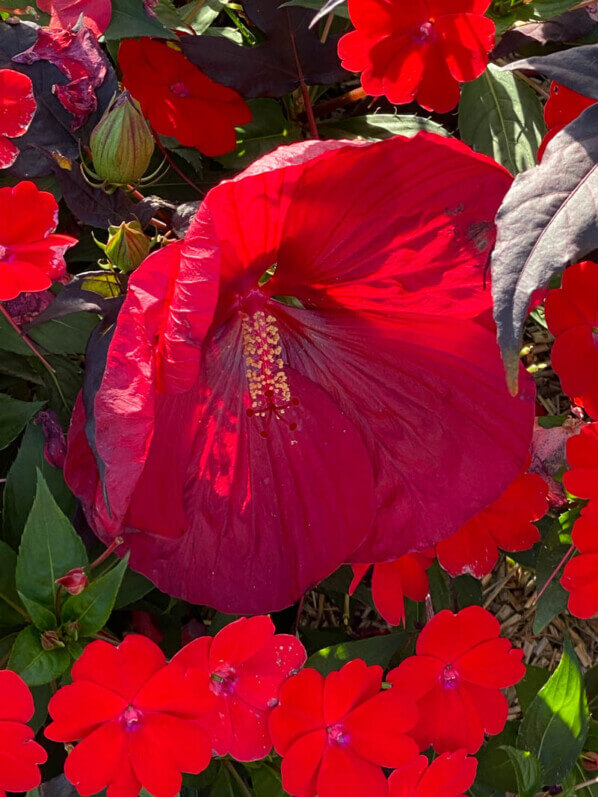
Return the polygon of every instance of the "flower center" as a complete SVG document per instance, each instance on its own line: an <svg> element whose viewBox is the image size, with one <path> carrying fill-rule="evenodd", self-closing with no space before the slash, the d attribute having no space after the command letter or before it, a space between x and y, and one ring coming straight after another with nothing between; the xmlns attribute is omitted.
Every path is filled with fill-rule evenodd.
<svg viewBox="0 0 598 797"><path fill-rule="evenodd" d="M268 426L272 416L282 420L285 410L299 405L299 400L292 396L281 356L282 350L280 337L275 317L262 310L258 310L250 314L242 313L242 324L243 350L251 407L247 409L247 416L265 418ZM293 422L287 425L291 431L297 430L297 424ZM264 437L269 437L267 427L259 433Z"/></svg>
<svg viewBox="0 0 598 797"><path fill-rule="evenodd" d="M457 671L451 664L447 664L444 668L441 674L441 681L443 688L448 690L453 689L457 687L460 679L459 675Z"/></svg>
<svg viewBox="0 0 598 797"><path fill-rule="evenodd" d="M122 713L120 716L120 721L123 727L126 732L132 732L136 730L141 726L144 714L133 706L128 706Z"/></svg>
<svg viewBox="0 0 598 797"><path fill-rule="evenodd" d="M170 89L173 94L178 97L186 97L190 95L190 90L186 83L179 81L170 84Z"/></svg>
<svg viewBox="0 0 598 797"><path fill-rule="evenodd" d="M234 669L228 665L224 665L214 671L210 676L210 688L213 693L218 696L227 696L233 694L237 678L236 673Z"/></svg>
<svg viewBox="0 0 598 797"><path fill-rule="evenodd" d="M413 39L420 44L425 44L433 42L436 38L436 34L432 19L420 25L413 35Z"/></svg>
<svg viewBox="0 0 598 797"><path fill-rule="evenodd" d="M340 745L345 745L349 744L350 739L345 727L341 724L337 724L327 728L328 743Z"/></svg>

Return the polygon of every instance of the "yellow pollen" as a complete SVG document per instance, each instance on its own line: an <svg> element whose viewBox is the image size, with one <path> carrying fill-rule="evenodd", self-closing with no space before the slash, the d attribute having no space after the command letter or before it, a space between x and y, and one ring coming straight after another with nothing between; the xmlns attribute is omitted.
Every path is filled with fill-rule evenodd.
<svg viewBox="0 0 598 797"><path fill-rule="evenodd" d="M270 408L282 408L289 405L291 394L281 357L282 349L275 317L262 311L257 311L251 315L243 315L242 327L243 347L248 385L253 410L257 413L264 413Z"/></svg>

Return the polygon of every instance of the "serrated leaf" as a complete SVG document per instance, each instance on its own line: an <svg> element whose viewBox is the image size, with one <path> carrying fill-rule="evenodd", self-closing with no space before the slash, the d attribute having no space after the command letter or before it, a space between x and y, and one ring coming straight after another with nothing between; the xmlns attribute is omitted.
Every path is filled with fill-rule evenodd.
<svg viewBox="0 0 598 797"><path fill-rule="evenodd" d="M443 126L429 119L414 115L376 114L370 114L363 116L350 118L320 126L321 133L327 137L334 138L362 139L373 141L382 140L397 135L401 135L409 137L415 136L418 132L425 131L446 137L450 135Z"/></svg>
<svg viewBox="0 0 598 797"><path fill-rule="evenodd" d="M40 472L38 470L36 496L24 530L18 556L16 574L16 585L19 593L47 608L51 611L55 610L57 589L56 579L63 576L72 569L86 566L88 562L85 548L81 540L54 500Z"/></svg>
<svg viewBox="0 0 598 797"><path fill-rule="evenodd" d="M511 389L516 390L521 337L531 298L535 290L545 285L566 266L580 260L598 246L598 227L596 223L595 209L598 204L598 118L598 105L592 105L548 143L541 165L517 175L497 214L497 241L491 260L494 312L500 345Z"/></svg>
<svg viewBox="0 0 598 797"><path fill-rule="evenodd" d="M515 772L517 783L517 791L518 797L533 797L540 788L542 775L540 764L537 758L527 751L522 751L510 746L502 746L513 766Z"/></svg>
<svg viewBox="0 0 598 797"><path fill-rule="evenodd" d="M459 127L462 139L474 149L492 157L515 175L535 165L537 150L546 130L543 118L543 108L537 93L529 86L510 73L502 71L490 63L488 67L477 80L464 84L459 105Z"/></svg>
<svg viewBox="0 0 598 797"><path fill-rule="evenodd" d="M80 594L69 596L63 603L61 614L62 622L75 622L78 626L79 635L83 637L93 635L103 628L108 620L114 606L128 562L128 554L115 567L94 581Z"/></svg>
<svg viewBox="0 0 598 797"><path fill-rule="evenodd" d="M15 576L17 557L13 549L9 547L6 543L0 541L0 627L5 628L11 628L23 624L24 620L23 615L14 607L20 607L20 600L16 589Z"/></svg>
<svg viewBox="0 0 598 797"><path fill-rule="evenodd" d="M8 663L8 668L18 673L29 686L41 686L59 677L68 669L70 662L70 656L66 648L58 648L48 651L44 650L41 644L41 634L34 626L28 626L19 633L14 643Z"/></svg>
<svg viewBox="0 0 598 797"><path fill-rule="evenodd" d="M543 781L551 785L560 783L573 767L583 748L589 725L589 714L582 676L578 661L570 640L566 638L562 658L557 668L548 681L533 700L521 724L517 741L517 748L531 752L538 758L541 764Z"/></svg>
<svg viewBox="0 0 598 797"><path fill-rule="evenodd" d="M385 669L389 666L390 662L393 657L407 641L409 636L406 632L402 631L382 636L378 636L356 641L350 641L319 650L308 658L305 666L310 667L325 675L340 668L349 661L359 658L363 660L368 664L378 664Z"/></svg>
<svg viewBox="0 0 598 797"><path fill-rule="evenodd" d="M5 448L18 437L26 425L44 406L44 402L26 402L15 399L3 393L0 393L0 450Z"/></svg>
<svg viewBox="0 0 598 797"><path fill-rule="evenodd" d="M559 83L585 96L598 100L598 44L591 44L568 49L543 56L532 57L515 61L502 68L506 70L525 69L534 70Z"/></svg>

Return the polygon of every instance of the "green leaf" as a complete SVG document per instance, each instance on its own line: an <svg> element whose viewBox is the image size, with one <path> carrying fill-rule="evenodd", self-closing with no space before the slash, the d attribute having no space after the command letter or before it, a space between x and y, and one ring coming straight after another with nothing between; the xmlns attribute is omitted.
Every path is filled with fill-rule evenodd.
<svg viewBox="0 0 598 797"><path fill-rule="evenodd" d="M31 356L32 352L31 350L2 314L0 314L0 349L22 355Z"/></svg>
<svg viewBox="0 0 598 797"><path fill-rule="evenodd" d="M20 602L15 583L15 575L17 559L16 553L5 542L0 542L0 627L5 628L12 628L23 624L24 620L23 615L14 607L20 607Z"/></svg>
<svg viewBox="0 0 598 797"><path fill-rule="evenodd" d="M81 540L57 505L44 480L42 474L38 471L37 489L35 499L24 530L18 555L16 575L16 585L20 594L40 604L53 612L55 608L57 587L56 579L62 577L73 568L84 567L88 564L85 548Z"/></svg>
<svg viewBox="0 0 598 797"><path fill-rule="evenodd" d="M351 641L328 647L318 651L308 658L305 666L310 667L325 675L340 668L349 661L360 658L365 661L367 665L378 664L386 669L395 655L407 641L409 636L406 632L400 631L383 636L378 636L356 641Z"/></svg>
<svg viewBox="0 0 598 797"><path fill-rule="evenodd" d="M18 594L33 623L39 631L44 631L56 629L57 625L57 620L54 612L33 600L22 594Z"/></svg>
<svg viewBox="0 0 598 797"><path fill-rule="evenodd" d="M527 665L525 676L515 687L519 704L522 712L525 715L529 706L551 675L548 670L544 668L531 665Z"/></svg>
<svg viewBox="0 0 598 797"><path fill-rule="evenodd" d="M476 785L488 787L492 787L488 792L476 791L480 796L486 793L490 796L495 794L493 788L497 790L496 794L507 792L512 793L516 791L517 785L514 769L505 750L505 746L515 746L517 738L518 723L512 721L507 723L503 731L498 735L490 738L478 754L479 763L476 781Z"/></svg>
<svg viewBox="0 0 598 797"><path fill-rule="evenodd" d="M363 139L373 141L381 140L397 135L412 137L422 130L447 137L449 133L441 125L426 118L417 116L385 114L371 114L366 116L348 118L335 123L328 123L319 127L323 136L332 138Z"/></svg>
<svg viewBox="0 0 598 797"><path fill-rule="evenodd" d="M112 0L112 14L110 24L104 35L107 40L144 37L149 36L170 39L177 39L176 35L170 31L157 19L148 15L144 8L143 0Z"/></svg>
<svg viewBox="0 0 598 797"><path fill-rule="evenodd" d="M237 145L234 151L216 159L226 168L241 169L248 165L259 157L271 151L279 145L299 140L301 136L301 131L298 125L287 120L284 115L281 104L273 99L255 99L247 101L252 113L252 121L242 127L237 127Z"/></svg>
<svg viewBox="0 0 598 797"><path fill-rule="evenodd" d="M538 147L546 130L541 102L535 91L510 72L501 72L499 68L491 64L477 80L464 84L459 109L459 128L462 139L476 150L490 156L507 168L513 175L536 165L536 155Z"/></svg>
<svg viewBox="0 0 598 797"><path fill-rule="evenodd" d="M36 733L45 725L48 715L48 704L53 694L53 690L50 684L40 685L31 689L34 700L35 711L34 715L28 724L33 728Z"/></svg>
<svg viewBox="0 0 598 797"><path fill-rule="evenodd" d="M598 663L589 669L585 674L584 679L588 702L588 707L591 714L598 716Z"/></svg>
<svg viewBox="0 0 598 797"><path fill-rule="evenodd" d="M30 330L29 337L47 351L54 354L84 354L90 334L98 323L98 316L92 313L79 312L70 314L61 318L49 321Z"/></svg>
<svg viewBox="0 0 598 797"><path fill-rule="evenodd" d="M0 450L6 448L11 442L17 438L26 425L44 406L44 402L26 402L15 399L3 393L0 393Z"/></svg>
<svg viewBox="0 0 598 797"><path fill-rule="evenodd" d="M271 766L267 764L261 764L258 768L251 770L251 776L254 793L260 797L284 797L287 793L282 789L281 777L280 773Z"/></svg>
<svg viewBox="0 0 598 797"><path fill-rule="evenodd" d="M451 602L451 597L449 589L449 583L450 579L447 573L440 566L436 559L427 572L430 586L430 595L435 612L445 609L452 609Z"/></svg>
<svg viewBox="0 0 598 797"><path fill-rule="evenodd" d="M542 776L540 764L537 758L527 751L522 751L510 746L502 746L513 766L515 772L517 783L517 791L518 797L533 797L539 789L542 784Z"/></svg>
<svg viewBox="0 0 598 797"><path fill-rule="evenodd" d="M70 656L66 648L58 648L48 651L44 650L41 644L41 634L34 626L28 626L19 633L15 641L8 663L8 668L18 673L29 686L41 686L59 677L68 669L70 662Z"/></svg>
<svg viewBox="0 0 598 797"><path fill-rule="evenodd" d="M40 470L52 494L62 511L69 516L74 509L75 500L64 480L62 470L52 467L44 457L45 440L42 428L34 423L28 423L17 454L8 473L3 495L3 521L2 536L13 548L17 548L29 513L33 504L36 488L36 469Z"/></svg>
<svg viewBox="0 0 598 797"><path fill-rule="evenodd" d="M62 622L77 622L79 629L79 635L85 637L96 633L104 627L114 606L128 562L128 553L117 565L99 578L91 583L82 593L70 596L65 600L62 609L61 616Z"/></svg>
<svg viewBox="0 0 598 797"><path fill-rule="evenodd" d="M589 715L585 691L578 661L570 640L566 638L562 658L556 670L531 703L521 723L517 741L517 747L532 753L540 760L544 782L552 785L560 782L572 768L582 750L588 731Z"/></svg>
<svg viewBox="0 0 598 797"><path fill-rule="evenodd" d="M226 4L225 0L192 0L179 9L179 14L182 20L185 20L194 30L198 34L204 33L214 21Z"/></svg>
<svg viewBox="0 0 598 797"><path fill-rule="evenodd" d="M452 585L455 591L457 601L458 609L462 609L472 605L482 605L483 602L481 581L467 574L452 579Z"/></svg>
<svg viewBox="0 0 598 797"><path fill-rule="evenodd" d="M151 591L154 589L154 585L144 576L131 570L126 570L125 574L118 593L114 607L114 609L120 609L125 607L140 600Z"/></svg>
<svg viewBox="0 0 598 797"><path fill-rule="evenodd" d="M538 556L536 566L536 588L539 593L544 585L562 560L570 545L561 541L561 531L560 526L555 526L543 540ZM568 594L561 585L559 575L553 580L537 601L533 625L533 634L540 634L552 620L552 619L566 610L568 599Z"/></svg>

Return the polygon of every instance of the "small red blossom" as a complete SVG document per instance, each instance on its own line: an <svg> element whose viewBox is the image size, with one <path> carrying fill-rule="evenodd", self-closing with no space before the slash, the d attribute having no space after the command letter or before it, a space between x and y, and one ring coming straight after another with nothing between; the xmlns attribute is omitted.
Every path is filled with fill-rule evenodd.
<svg viewBox="0 0 598 797"><path fill-rule="evenodd" d="M453 753L445 753L437 757L430 764L425 756L420 756L411 763L393 772L389 779L389 797L465 797L465 792L473 785L477 769L477 759L467 756L466 751L461 750Z"/></svg>
<svg viewBox="0 0 598 797"><path fill-rule="evenodd" d="M525 675L525 667L522 661L523 651L512 647L507 639L500 637L500 624L489 612L478 606L471 606L455 614L445 610L433 617L417 638L416 655L408 658L388 674L387 680L416 698L420 719L411 734L424 750L431 744L440 753L462 749L474 754L483 743L485 733L494 735L502 731L506 722L508 710L507 700L500 690L516 683Z"/></svg>
<svg viewBox="0 0 598 797"><path fill-rule="evenodd" d="M499 499L468 522L452 537L437 544L436 551L440 565L454 577L468 572L476 578L481 578L491 572L498 559L498 548L508 551L525 551L541 539L539 531L532 521L539 520L547 511L548 486L543 478L536 474L521 472Z"/></svg>
<svg viewBox="0 0 598 797"><path fill-rule="evenodd" d="M584 408L589 415L598 420L598 301L598 263L586 261L571 266L564 271L561 288L549 291L545 307L546 322L550 331L555 337L551 355L551 363L560 380L563 391L577 404Z"/></svg>
<svg viewBox="0 0 598 797"><path fill-rule="evenodd" d="M0 225L0 301L12 300L22 292L43 291L65 274L66 268L64 252L77 243L76 239L66 235L54 234L58 221L58 205L52 194L39 190L33 182L23 181L12 187L0 188L0 219L10 219L10 224Z"/></svg>
<svg viewBox="0 0 598 797"><path fill-rule="evenodd" d="M145 38L139 40L127 39L121 44L118 55L119 63L123 72L123 83L139 103L143 112L157 133L177 138L180 143L197 149L209 156L221 155L234 149L236 145L235 127L250 122L252 117L249 107L236 91L213 81L196 67L178 50L164 43Z"/></svg>
<svg viewBox="0 0 598 797"><path fill-rule="evenodd" d="M376 607L381 616L391 625L399 625L404 623L405 615L404 597L417 601L424 600L429 591L429 583L426 571L434 561L434 557L423 554L406 554L397 560L373 565L372 584L372 596ZM355 564L353 566L354 577L349 588L349 594L353 594L359 583L370 566L369 564Z"/></svg>
<svg viewBox="0 0 598 797"><path fill-rule="evenodd" d="M490 4L490 0L411 0L404 2L389 0L349 0L349 15L356 29L339 39L338 51L343 66L350 71L361 72L361 81L364 91L374 96L385 95L391 103L404 104L416 100L424 108L441 112L451 111L458 103L460 95L459 83L475 80L486 69L489 51L494 47L495 24L484 15Z"/></svg>
<svg viewBox="0 0 598 797"><path fill-rule="evenodd" d="M580 553L569 561L565 566L561 580L561 584L569 593L568 607L571 614L582 619L589 619L598 613L598 509L592 501L583 511L574 525L572 533L572 541Z"/></svg>
<svg viewBox="0 0 598 797"><path fill-rule="evenodd" d="M0 797L6 797L5 792L24 792L40 786L41 778L39 766L47 761L46 751L34 740L34 730L26 724L34 715L34 702L28 687L17 674L9 670L0 670Z"/></svg>
<svg viewBox="0 0 598 797"><path fill-rule="evenodd" d="M0 69L0 169L7 168L13 165L19 154L19 148L8 139L21 137L26 133L37 109L37 105L33 92L33 85L31 79L25 74L9 69Z"/></svg>
<svg viewBox="0 0 598 797"><path fill-rule="evenodd" d="M92 30L96 36L100 36L107 28L110 22L112 11L112 5L111 0L37 0L38 9L51 14L49 29L72 29L83 17L83 24Z"/></svg>
<svg viewBox="0 0 598 797"><path fill-rule="evenodd" d="M563 474L563 483L567 491L578 498L587 499L598 499L598 423L588 423L581 430L579 434L572 437L567 441L566 450L570 469Z"/></svg>
<svg viewBox="0 0 598 797"><path fill-rule="evenodd" d="M208 766L211 754L210 739L196 722L213 707L214 698L208 688L207 677L201 672L186 673L181 667L167 663L161 649L145 636L131 635L116 647L103 641L91 642L72 668L72 683L60 689L51 699L48 709L53 721L44 731L49 739L61 742L79 741L66 760L64 774L82 795L92 795L108 787L108 797L137 797L142 787L158 797L174 797L181 789L181 772L197 774Z"/></svg>
<svg viewBox="0 0 598 797"><path fill-rule="evenodd" d="M277 705L279 689L287 678L302 667L306 659L306 651L297 638L286 634L275 635L274 625L268 616L242 618L228 625L213 637L201 637L190 643L175 656L173 662L187 669L199 669L209 677L210 689L216 697L214 710L203 719L203 726L211 736L213 748L218 756L229 754L239 761L259 760L270 752L272 744L268 730L268 718L273 708Z"/></svg>
<svg viewBox="0 0 598 797"><path fill-rule="evenodd" d="M83 592L89 584L88 578L83 568L74 568L61 578L56 579L56 584L60 585L65 591L72 595L77 595Z"/></svg>
<svg viewBox="0 0 598 797"><path fill-rule="evenodd" d="M552 81L550 91L550 96L544 107L544 117L548 130L538 150L537 159L541 161L548 144L561 130L574 120L588 107L596 102L596 100L586 97L554 81Z"/></svg>
<svg viewBox="0 0 598 797"><path fill-rule="evenodd" d="M283 788L294 797L337 797L350 794L356 797L388 797L388 784L381 767L401 767L413 761L418 753L418 746L408 734L416 723L417 714L412 698L396 689L381 692L382 668L376 665L369 666L357 658L325 678L313 669L306 669L286 682L280 690L280 703L270 716L270 730L275 749L283 758L281 771Z"/></svg>

